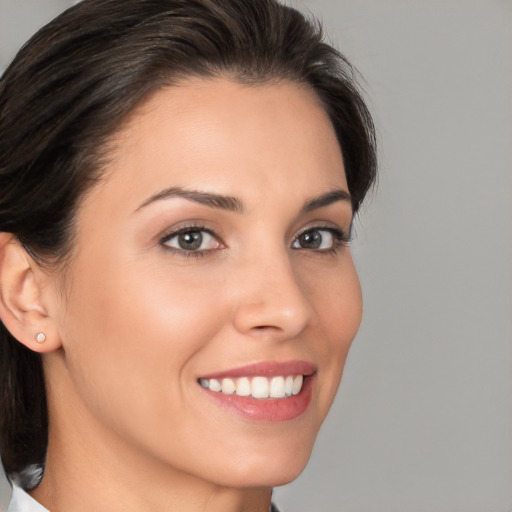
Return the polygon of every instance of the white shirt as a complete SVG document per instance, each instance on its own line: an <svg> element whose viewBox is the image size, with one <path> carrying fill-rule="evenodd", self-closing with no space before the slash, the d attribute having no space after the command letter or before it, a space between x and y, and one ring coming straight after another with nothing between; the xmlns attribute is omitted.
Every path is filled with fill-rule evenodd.
<svg viewBox="0 0 512 512"><path fill-rule="evenodd" d="M10 482L5 474L1 462L0 465L0 512L50 512L41 505L20 487Z"/></svg>
<svg viewBox="0 0 512 512"><path fill-rule="evenodd" d="M27 493L21 488L14 484L13 487L11 500L6 512L50 512L41 505L35 500Z"/></svg>

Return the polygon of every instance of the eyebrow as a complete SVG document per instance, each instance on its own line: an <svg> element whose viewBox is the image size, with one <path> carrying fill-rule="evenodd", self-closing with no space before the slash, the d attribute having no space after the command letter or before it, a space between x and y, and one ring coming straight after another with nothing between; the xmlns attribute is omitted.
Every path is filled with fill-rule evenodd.
<svg viewBox="0 0 512 512"><path fill-rule="evenodd" d="M179 187L171 187L152 196L137 208L137 211L154 202L172 198L183 198L214 208L240 213L244 212L244 207L241 201L234 197L221 195L212 193L186 189Z"/></svg>
<svg viewBox="0 0 512 512"><path fill-rule="evenodd" d="M352 203L352 199L349 193L344 190L340 189L338 190L334 190L312 199L308 200L305 204L301 210L301 213L307 213L320 208L328 206L333 203L340 201L347 202L351 205Z"/></svg>
<svg viewBox="0 0 512 512"><path fill-rule="evenodd" d="M137 211L155 202L172 198L184 198L207 206L213 208L239 213L243 213L245 209L241 201L235 197L200 191L186 189L179 187L170 187L152 196L139 206L135 211ZM341 189L339 190L333 190L314 198L309 199L301 209L301 214L307 213L320 208L328 206L333 203L340 201L352 203L351 196L347 191Z"/></svg>

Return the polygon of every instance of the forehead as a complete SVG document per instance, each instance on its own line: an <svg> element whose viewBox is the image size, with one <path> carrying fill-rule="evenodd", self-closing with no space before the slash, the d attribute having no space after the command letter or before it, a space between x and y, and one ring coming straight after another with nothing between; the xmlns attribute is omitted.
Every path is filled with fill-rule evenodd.
<svg viewBox="0 0 512 512"><path fill-rule="evenodd" d="M175 186L197 188L235 195L257 188L285 187L289 189L311 189L311 195L326 188L347 188L341 151L329 118L316 95L309 86L288 82L281 82L268 85L243 85L227 79L191 79L158 91L136 110L114 138L106 173L105 188L113 181L117 192L129 187L139 194L155 193L159 187Z"/></svg>

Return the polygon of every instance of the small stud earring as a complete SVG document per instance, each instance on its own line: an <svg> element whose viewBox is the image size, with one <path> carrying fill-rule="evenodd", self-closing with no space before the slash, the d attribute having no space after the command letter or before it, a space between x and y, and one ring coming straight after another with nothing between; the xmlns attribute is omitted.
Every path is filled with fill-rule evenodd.
<svg viewBox="0 0 512 512"><path fill-rule="evenodd" d="M46 336L44 332L38 332L35 336L35 338L36 342L41 344L45 342L46 340Z"/></svg>

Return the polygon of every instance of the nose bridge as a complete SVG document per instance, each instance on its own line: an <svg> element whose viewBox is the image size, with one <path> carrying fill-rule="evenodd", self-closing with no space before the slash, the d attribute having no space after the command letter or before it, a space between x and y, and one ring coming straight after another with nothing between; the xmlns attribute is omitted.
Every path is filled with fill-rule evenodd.
<svg viewBox="0 0 512 512"><path fill-rule="evenodd" d="M234 314L234 323L237 330L246 333L272 333L284 338L291 338L299 334L306 326L311 319L313 311L306 291L293 267L290 255L284 246L271 248L267 246L265 250L254 252L247 256L241 264L238 275L240 293Z"/></svg>

